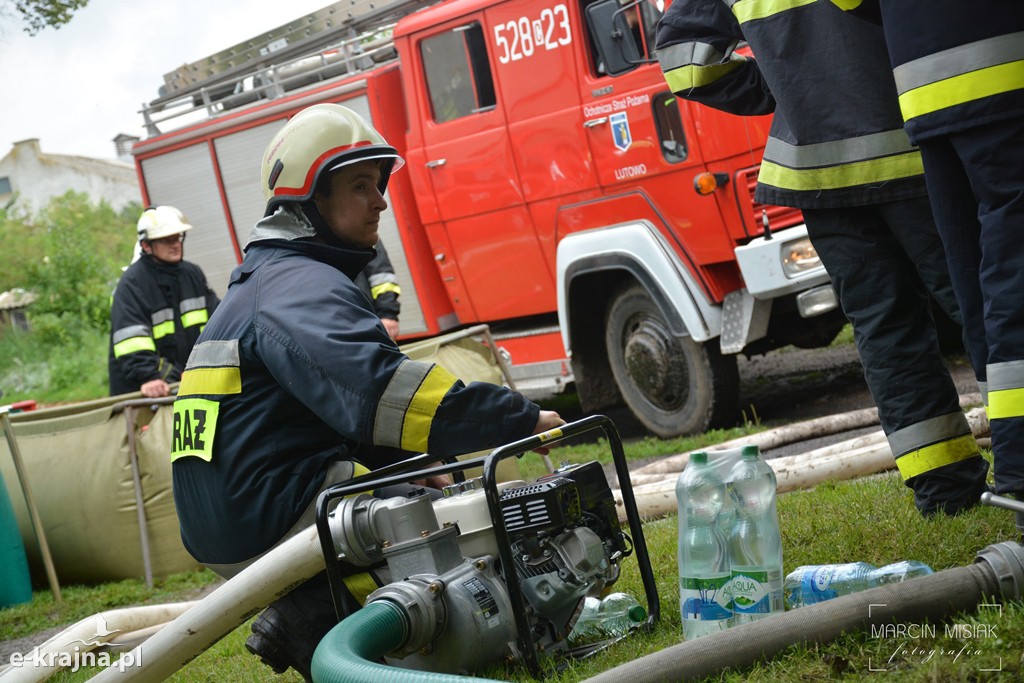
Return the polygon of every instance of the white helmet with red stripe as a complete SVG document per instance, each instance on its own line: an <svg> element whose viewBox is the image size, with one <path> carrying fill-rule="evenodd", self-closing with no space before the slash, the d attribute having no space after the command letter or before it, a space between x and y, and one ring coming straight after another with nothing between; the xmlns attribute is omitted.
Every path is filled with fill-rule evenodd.
<svg viewBox="0 0 1024 683"><path fill-rule="evenodd" d="M261 183L266 201L265 216L271 215L279 204L286 202L303 202L311 199L322 176L343 166L367 160L381 160L381 178L378 188L383 193L387 185L390 174L398 170L405 162L396 151L362 116L339 104L317 104L298 112L274 137L264 153L261 170Z"/></svg>

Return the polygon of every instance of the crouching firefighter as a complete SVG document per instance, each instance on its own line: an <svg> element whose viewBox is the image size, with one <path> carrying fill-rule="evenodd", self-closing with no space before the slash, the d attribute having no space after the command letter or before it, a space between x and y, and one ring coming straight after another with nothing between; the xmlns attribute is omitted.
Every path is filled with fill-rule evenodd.
<svg viewBox="0 0 1024 683"><path fill-rule="evenodd" d="M173 491L185 547L196 559L228 579L285 540L314 523L316 498L323 489L416 452L427 452L442 457L491 448L564 424L556 412L546 411L507 388L475 381L467 386L437 365L408 359L389 336L370 301L353 280L373 257L380 215L388 206L383 195L390 176L404 161L362 117L338 104L319 104L299 112L275 135L263 157L261 183L267 201L265 217L256 224L245 248L245 260L232 274L227 295L204 329L187 363L175 405L172 453ZM292 666L309 681L313 650L337 619L325 572L270 605L254 623L247 647L280 673ZM343 613L358 609L368 593L383 584L380 572L350 567Z"/></svg>

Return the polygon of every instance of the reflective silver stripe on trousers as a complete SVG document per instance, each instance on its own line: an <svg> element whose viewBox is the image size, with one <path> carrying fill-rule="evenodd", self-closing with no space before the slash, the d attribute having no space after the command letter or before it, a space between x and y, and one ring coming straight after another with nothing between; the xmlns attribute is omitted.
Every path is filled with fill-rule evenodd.
<svg viewBox="0 0 1024 683"><path fill-rule="evenodd" d="M112 341L115 345L124 340L136 337L151 337L151 331L149 327L142 325L136 325L118 329L112 335Z"/></svg>
<svg viewBox="0 0 1024 683"><path fill-rule="evenodd" d="M393 375L378 405L374 428L373 440L375 444L396 447L402 447L402 433L406 413L415 394L432 368L434 364L408 360L403 360Z"/></svg>
<svg viewBox="0 0 1024 683"><path fill-rule="evenodd" d="M896 431L887 436L892 454L897 458L905 454L936 443L971 434L971 429L963 412L955 412L925 420Z"/></svg>
<svg viewBox="0 0 1024 683"><path fill-rule="evenodd" d="M993 392L1004 390L1024 388L1024 360L1023 360L987 364L987 376L988 390Z"/></svg>
<svg viewBox="0 0 1024 683"><path fill-rule="evenodd" d="M239 367L240 359L238 347L238 340L228 340L226 341L209 341L200 343L193 347L187 362L187 369L201 367Z"/></svg>
<svg viewBox="0 0 1024 683"><path fill-rule="evenodd" d="M179 310L184 313L205 308L206 306L206 299L204 295L200 297L195 297L183 300L179 303Z"/></svg>
<svg viewBox="0 0 1024 683"><path fill-rule="evenodd" d="M1005 63L1024 59L1024 31L978 41L949 49L920 58L896 67L893 71L898 92L901 94L922 86L973 71Z"/></svg>
<svg viewBox="0 0 1024 683"><path fill-rule="evenodd" d="M979 389L982 397L983 405L987 407L988 405L988 385L987 381L978 381Z"/></svg>
<svg viewBox="0 0 1024 683"><path fill-rule="evenodd" d="M903 129L901 128L847 139L804 145L794 145L772 137L768 139L763 156L764 159L790 168L810 168L834 166L915 151Z"/></svg>
<svg viewBox="0 0 1024 683"><path fill-rule="evenodd" d="M702 66L726 63L727 55L731 54L735 43L730 47L729 51L724 53L709 44L698 42L686 42L672 45L658 50L659 61L663 70L668 70L690 65L698 65Z"/></svg>
<svg viewBox="0 0 1024 683"><path fill-rule="evenodd" d="M173 309L169 308L163 308L151 314L151 322L154 327L164 322L173 321L175 316Z"/></svg>

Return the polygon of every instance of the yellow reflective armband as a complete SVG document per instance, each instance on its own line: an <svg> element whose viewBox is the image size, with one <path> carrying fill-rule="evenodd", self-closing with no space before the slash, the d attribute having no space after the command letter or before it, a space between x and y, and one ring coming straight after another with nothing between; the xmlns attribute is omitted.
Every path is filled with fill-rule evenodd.
<svg viewBox="0 0 1024 683"><path fill-rule="evenodd" d="M214 440L219 412L219 402L195 398L193 399L178 399L174 404L172 439L171 462L185 456L195 456L209 462L212 458Z"/></svg>

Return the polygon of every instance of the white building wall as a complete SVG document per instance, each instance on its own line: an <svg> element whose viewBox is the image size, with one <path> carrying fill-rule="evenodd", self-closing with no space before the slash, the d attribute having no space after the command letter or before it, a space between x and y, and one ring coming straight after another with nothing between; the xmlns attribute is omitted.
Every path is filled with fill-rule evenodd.
<svg viewBox="0 0 1024 683"><path fill-rule="evenodd" d="M0 205L5 205L16 196L16 205L32 213L46 205L51 198L62 195L70 190L87 193L93 201L105 200L117 210L131 202L141 202L141 194L133 165L122 161L94 159L86 157L41 153L38 138L15 142L13 149L0 160Z"/></svg>

